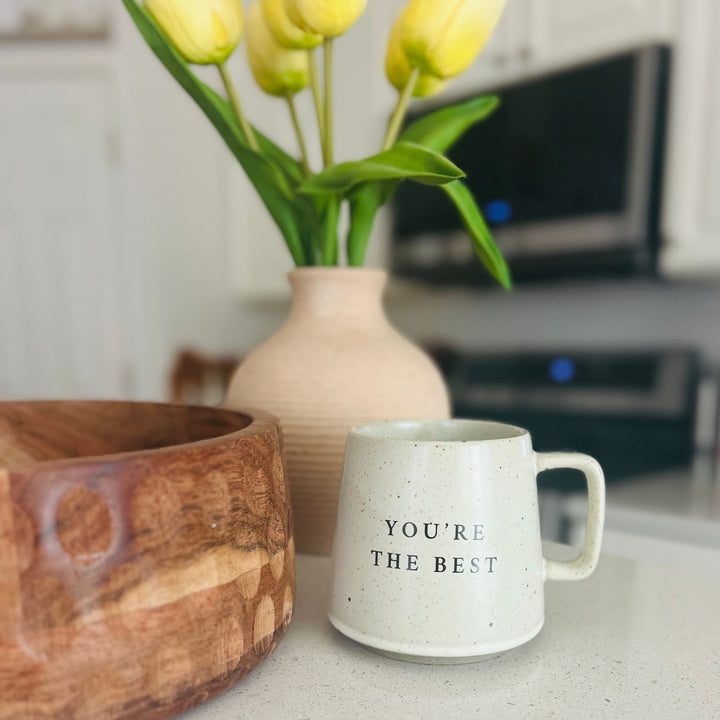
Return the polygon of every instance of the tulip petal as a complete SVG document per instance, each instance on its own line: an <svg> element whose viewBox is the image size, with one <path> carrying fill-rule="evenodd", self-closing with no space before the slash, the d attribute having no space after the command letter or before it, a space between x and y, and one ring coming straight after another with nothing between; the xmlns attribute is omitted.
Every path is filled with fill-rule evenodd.
<svg viewBox="0 0 720 720"><path fill-rule="evenodd" d="M324 38L320 35L307 32L292 22L285 7L284 0L261 0L262 6L266 21L277 42L288 49L311 49L321 44Z"/></svg>
<svg viewBox="0 0 720 720"><path fill-rule="evenodd" d="M248 60L255 80L263 91L274 96L284 96L295 93L307 86L309 79L309 60L307 51L286 49L277 42L267 23L265 15L259 2L255 2L248 11L247 24L247 39L246 44Z"/></svg>
<svg viewBox="0 0 720 720"><path fill-rule="evenodd" d="M284 0L285 7L292 22L306 31L319 34L327 38L333 38L343 34L355 22L365 9L367 0Z"/></svg>
<svg viewBox="0 0 720 720"><path fill-rule="evenodd" d="M402 44L402 34L403 18L402 13L396 20L392 27L387 46L385 64L386 75L391 84L400 92L405 88L411 75L412 69ZM420 75L413 91L413 97L429 97L441 91L445 86L446 82L430 75Z"/></svg>
<svg viewBox="0 0 720 720"><path fill-rule="evenodd" d="M174 46L187 61L199 64L217 64L225 61L235 49L242 35L243 27L243 15L240 0L206 0L202 2L195 0L144 0L145 5Z"/></svg>
<svg viewBox="0 0 720 720"><path fill-rule="evenodd" d="M498 23L506 0L411 0L402 12L402 43L406 54L412 66L420 69L422 73L444 79L453 77L465 71L484 46Z"/></svg>

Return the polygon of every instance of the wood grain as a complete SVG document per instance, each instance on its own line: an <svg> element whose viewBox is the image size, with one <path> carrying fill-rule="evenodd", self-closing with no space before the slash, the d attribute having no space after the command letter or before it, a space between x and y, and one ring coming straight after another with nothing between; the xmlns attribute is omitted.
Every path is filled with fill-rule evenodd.
<svg viewBox="0 0 720 720"><path fill-rule="evenodd" d="M285 632L292 616L294 593L294 548L289 502L277 422L267 416L207 408L153 404L72 402L68 403L0 403L0 720L59 717L84 719L167 717L199 704L234 684L268 655Z"/></svg>

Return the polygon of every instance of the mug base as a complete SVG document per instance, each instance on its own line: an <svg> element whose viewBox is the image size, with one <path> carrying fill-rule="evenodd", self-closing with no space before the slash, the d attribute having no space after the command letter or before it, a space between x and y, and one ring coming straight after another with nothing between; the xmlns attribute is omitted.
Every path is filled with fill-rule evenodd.
<svg viewBox="0 0 720 720"><path fill-rule="evenodd" d="M544 617L535 628L521 636L502 642L497 642L476 647L462 648L415 647L405 644L385 641L355 630L329 613L329 619L332 625L345 636L362 645L372 652L382 655L391 659L420 664L449 665L469 664L492 659L528 642L538 635L544 624Z"/></svg>
<svg viewBox="0 0 720 720"><path fill-rule="evenodd" d="M494 659L509 651L504 651L488 654L463 657L452 657L430 656L418 655L393 652L365 645L366 649L372 652L391 659L401 661L419 664L436 665L455 665L470 664Z"/></svg>

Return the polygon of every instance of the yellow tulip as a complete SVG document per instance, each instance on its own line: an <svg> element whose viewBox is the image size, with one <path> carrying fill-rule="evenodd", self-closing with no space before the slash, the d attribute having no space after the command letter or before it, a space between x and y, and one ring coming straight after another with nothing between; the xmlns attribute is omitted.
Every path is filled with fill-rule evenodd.
<svg viewBox="0 0 720 720"><path fill-rule="evenodd" d="M271 95L282 96L292 95L307 86L309 79L308 53L303 50L290 50L280 45L275 39L266 21L262 7L259 0L249 8L247 19L247 55L254 78L263 91Z"/></svg>
<svg viewBox="0 0 720 720"><path fill-rule="evenodd" d="M412 69L402 45L402 26L403 18L402 13L393 25L388 42L385 63L386 74L391 84L401 92L407 84L411 74ZM416 83L413 93L413 97L428 97L441 91L444 87L446 82L431 75L425 75L421 74Z"/></svg>
<svg viewBox="0 0 720 720"><path fill-rule="evenodd" d="M295 49L312 49L322 43L323 37L319 34L307 32L293 23L290 19L285 8L284 0L262 0L262 6L267 23L277 42L286 48Z"/></svg>
<svg viewBox="0 0 720 720"><path fill-rule="evenodd" d="M358 18L365 9L367 0L284 0L284 4L290 19L293 23L309 32L316 33L327 38L333 38L343 34Z"/></svg>
<svg viewBox="0 0 720 720"><path fill-rule="evenodd" d="M410 64L420 69L421 73L439 78L448 78L456 76L466 70L484 46L498 23L506 0L411 0L402 13L402 44Z"/></svg>
<svg viewBox="0 0 720 720"><path fill-rule="evenodd" d="M187 61L199 64L218 64L224 62L234 51L242 36L243 28L243 14L240 0L143 0L146 6L175 47Z"/></svg>

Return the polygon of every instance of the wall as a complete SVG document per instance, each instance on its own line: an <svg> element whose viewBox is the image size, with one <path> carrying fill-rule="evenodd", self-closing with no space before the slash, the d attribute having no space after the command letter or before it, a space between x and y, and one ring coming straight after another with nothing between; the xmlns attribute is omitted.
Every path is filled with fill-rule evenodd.
<svg viewBox="0 0 720 720"><path fill-rule="evenodd" d="M131 333L132 380L129 393L134 397L165 399L167 375L175 350L188 344L211 354L243 352L254 346L282 320L282 308L249 309L239 301L229 264L232 242L244 242L244 238L231 237L227 225L227 174L230 170L227 150L211 125L154 57L121 6L117 2L115 44L124 185L120 200L126 208L124 234L126 241L126 320Z"/></svg>

